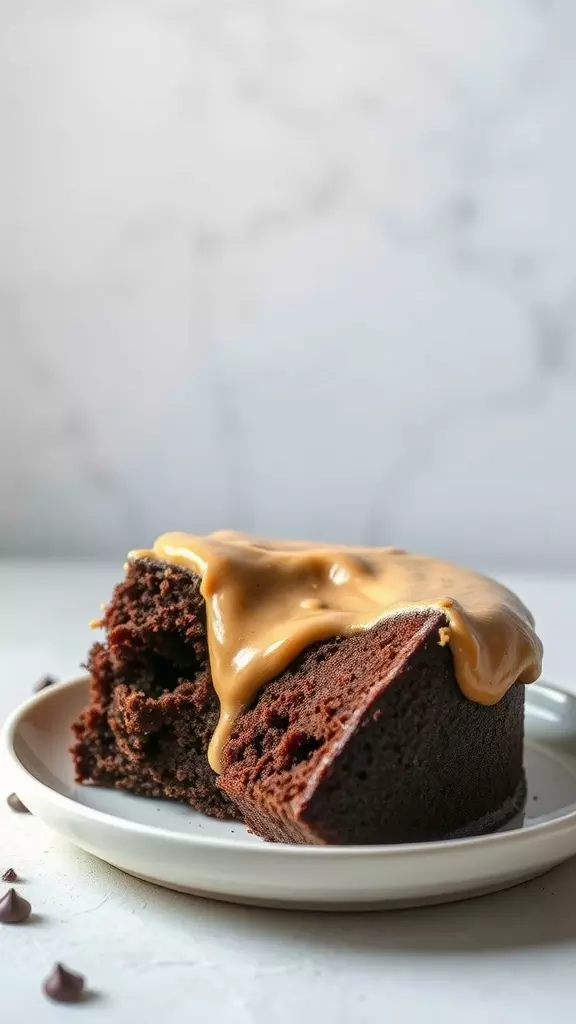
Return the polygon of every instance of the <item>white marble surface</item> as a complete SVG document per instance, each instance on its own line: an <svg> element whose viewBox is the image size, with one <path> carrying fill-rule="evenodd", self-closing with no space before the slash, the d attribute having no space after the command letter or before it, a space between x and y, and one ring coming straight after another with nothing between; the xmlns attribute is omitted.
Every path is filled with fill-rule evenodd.
<svg viewBox="0 0 576 1024"><path fill-rule="evenodd" d="M490 559L516 566L575 566L573 445L576 434L576 143L572 127L576 92L576 8L571 0L364 0L222 1L180 0L0 0L0 550L120 554L167 528L233 526L267 532L402 543L471 560Z"/></svg>
<svg viewBox="0 0 576 1024"><path fill-rule="evenodd" d="M180 1024L188 1020L225 1024L251 1024L331 1021L335 1024L364 1024L384 1020L454 1024L521 1024L542 1019L570 1020L576 991L576 860L510 892L447 907L383 914L326 915L267 911L228 906L174 894L136 881L59 841L35 819L12 813L0 802L0 870L11 865L22 875L21 891L30 899L38 918L26 926L0 926L0 1020L9 1024L89 1019L114 1024ZM73 674L91 639L86 623L118 574L115 565L0 563L0 719L29 693L34 680L42 673ZM576 604L576 578L505 576L503 580L518 590L534 610L546 649L545 676L576 691L573 664L573 610ZM79 1008L48 1005L39 984L57 958L85 973L97 997Z"/></svg>

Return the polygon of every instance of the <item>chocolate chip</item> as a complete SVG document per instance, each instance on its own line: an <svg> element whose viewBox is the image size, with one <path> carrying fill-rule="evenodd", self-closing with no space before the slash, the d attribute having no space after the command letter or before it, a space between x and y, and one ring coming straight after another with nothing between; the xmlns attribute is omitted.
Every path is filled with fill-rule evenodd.
<svg viewBox="0 0 576 1024"><path fill-rule="evenodd" d="M70 1003L78 1002L82 999L83 995L85 980L80 974L69 970L59 963L56 963L49 977L45 981L43 987L45 992L48 997L57 1002Z"/></svg>
<svg viewBox="0 0 576 1024"><path fill-rule="evenodd" d="M18 894L15 889L11 888L0 901L0 923L7 924L21 923L29 918L31 911L31 907L30 903Z"/></svg>
<svg viewBox="0 0 576 1024"><path fill-rule="evenodd" d="M6 869L2 875L2 880L6 882L15 882L18 878L17 874L14 869L10 867L10 868Z"/></svg>
<svg viewBox="0 0 576 1024"><path fill-rule="evenodd" d="M16 794L17 793L11 793L7 798L7 803L12 810L19 813L30 813L28 809L22 802Z"/></svg>
<svg viewBox="0 0 576 1024"><path fill-rule="evenodd" d="M41 677L37 683L34 688L34 692L39 692L48 687L58 682L57 678L48 674L44 675L46 676Z"/></svg>

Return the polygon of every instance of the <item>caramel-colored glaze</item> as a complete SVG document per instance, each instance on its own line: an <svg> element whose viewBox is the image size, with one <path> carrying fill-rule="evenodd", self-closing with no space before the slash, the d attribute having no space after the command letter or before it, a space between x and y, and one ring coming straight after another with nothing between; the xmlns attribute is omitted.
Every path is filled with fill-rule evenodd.
<svg viewBox="0 0 576 1024"><path fill-rule="evenodd" d="M530 683L539 677L541 666L542 647L530 612L513 593L489 578L450 563L392 548L375 549L261 540L228 530L202 536L173 532L160 536L151 550L132 551L129 558L152 557L190 569L201 577L201 591L206 603L210 664L214 686L220 701L220 718L207 754L213 770L220 771L221 754L238 713L250 703L261 686L281 673L304 648L315 642L368 630L384 617L422 608L441 608L450 624L441 628L438 643L451 645L458 685L469 699L488 705L498 702L514 682Z"/></svg>

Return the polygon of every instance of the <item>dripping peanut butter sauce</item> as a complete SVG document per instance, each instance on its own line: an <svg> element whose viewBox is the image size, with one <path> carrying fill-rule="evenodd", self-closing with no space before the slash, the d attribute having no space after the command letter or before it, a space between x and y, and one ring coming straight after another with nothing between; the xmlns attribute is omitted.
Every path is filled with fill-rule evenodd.
<svg viewBox="0 0 576 1024"><path fill-rule="evenodd" d="M209 654L213 683L220 702L220 718L207 755L212 769L220 771L221 753L239 713L249 705L260 688L283 671L304 648L315 642L368 630L383 618L417 609L442 609L449 625L439 630L439 644L450 644L458 683L466 698L489 706L499 701L514 682L530 683L537 679L541 670L542 647L530 612L513 593L491 579L443 561L393 548L363 548L299 542L262 540L231 531L220 531L204 536L175 532L160 535L151 550L132 551L128 559L153 558L190 569L201 578L201 593L206 603Z"/></svg>

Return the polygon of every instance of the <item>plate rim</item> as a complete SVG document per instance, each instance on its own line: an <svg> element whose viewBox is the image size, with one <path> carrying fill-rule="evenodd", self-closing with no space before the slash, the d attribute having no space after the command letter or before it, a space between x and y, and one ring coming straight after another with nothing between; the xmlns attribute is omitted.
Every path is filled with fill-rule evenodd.
<svg viewBox="0 0 576 1024"><path fill-rule="evenodd" d="M144 835L166 841L185 849L199 846L217 848L224 852L245 852L251 855L281 858L287 855L299 858L322 858L339 859L351 857L366 859L396 857L401 854L412 859L436 853L466 849L477 851L488 845L509 846L520 843L536 842L544 835L559 835L576 827L576 808L544 822L539 822L520 828L486 834L479 836L411 843L364 845L317 845L278 843L252 843L240 838L198 835L194 833L176 832L161 826L134 821L87 805L59 792L28 770L16 753L15 738L22 721L31 709L51 700L55 693L87 686L90 678L87 673L57 682L31 696L15 708L5 721L0 733L0 759L11 781L21 778L27 786L47 794L47 799L67 813L135 835ZM537 689L540 685L558 693L576 703L576 695L562 687L541 679L530 685Z"/></svg>

